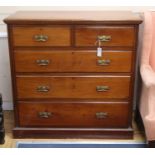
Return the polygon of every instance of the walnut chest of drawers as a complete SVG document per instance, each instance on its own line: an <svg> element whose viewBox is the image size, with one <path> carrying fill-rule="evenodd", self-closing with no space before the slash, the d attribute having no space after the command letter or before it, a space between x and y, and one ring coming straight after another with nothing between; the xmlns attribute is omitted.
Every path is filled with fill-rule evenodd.
<svg viewBox="0 0 155 155"><path fill-rule="evenodd" d="M68 138L132 138L133 134L132 123L132 114L134 87L136 57L137 43L138 27L142 20L137 15L130 12L93 12L17 12L4 20L7 24L9 41L13 91L14 101L15 127L13 130L14 137L18 138L23 137ZM99 54L99 48L102 49Z"/></svg>

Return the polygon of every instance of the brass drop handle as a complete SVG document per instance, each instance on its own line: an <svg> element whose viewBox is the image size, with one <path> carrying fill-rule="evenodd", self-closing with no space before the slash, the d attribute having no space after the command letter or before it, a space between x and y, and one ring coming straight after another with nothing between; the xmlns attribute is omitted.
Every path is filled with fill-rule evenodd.
<svg viewBox="0 0 155 155"><path fill-rule="evenodd" d="M110 65L111 61L108 59L104 59L106 60L102 59L104 60L99 59L101 60L97 60L97 64L101 66L106 66Z"/></svg>
<svg viewBox="0 0 155 155"><path fill-rule="evenodd" d="M109 86L96 86L96 91L99 92L104 92L109 91L110 87L109 89Z"/></svg>
<svg viewBox="0 0 155 155"><path fill-rule="evenodd" d="M97 40L100 42L107 42L111 40L111 36L109 35L99 35L98 37L97 35Z"/></svg>
<svg viewBox="0 0 155 155"><path fill-rule="evenodd" d="M48 118L52 116L52 113L50 112L39 112L38 114L40 118Z"/></svg>
<svg viewBox="0 0 155 155"><path fill-rule="evenodd" d="M34 40L38 42L46 42L48 40L48 36L46 35L41 35L43 34L39 35L34 35Z"/></svg>
<svg viewBox="0 0 155 155"><path fill-rule="evenodd" d="M38 86L37 89L38 92L47 92L51 89L47 86Z"/></svg>
<svg viewBox="0 0 155 155"><path fill-rule="evenodd" d="M43 60L36 60L37 65L41 66L45 66L49 65L50 61L51 60L45 60L41 59Z"/></svg>
<svg viewBox="0 0 155 155"><path fill-rule="evenodd" d="M96 118L99 119L103 119L107 118L108 114L107 112L96 112Z"/></svg>

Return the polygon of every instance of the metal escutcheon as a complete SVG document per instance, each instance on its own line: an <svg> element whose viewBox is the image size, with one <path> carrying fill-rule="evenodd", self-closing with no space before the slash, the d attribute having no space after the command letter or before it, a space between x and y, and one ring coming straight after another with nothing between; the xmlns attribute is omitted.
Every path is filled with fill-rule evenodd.
<svg viewBox="0 0 155 155"><path fill-rule="evenodd" d="M96 90L99 92L105 92L109 90L110 89L109 86L96 86Z"/></svg>
<svg viewBox="0 0 155 155"><path fill-rule="evenodd" d="M97 112L96 114L96 118L99 119L103 119L107 118L108 114L107 112Z"/></svg>
<svg viewBox="0 0 155 155"><path fill-rule="evenodd" d="M105 66L110 65L111 61L108 59L106 60L97 60L97 64L101 66Z"/></svg>
<svg viewBox="0 0 155 155"><path fill-rule="evenodd" d="M40 118L48 118L52 116L52 113L50 112L39 112L38 114Z"/></svg>
<svg viewBox="0 0 155 155"><path fill-rule="evenodd" d="M37 89L38 92L47 92L51 89L47 86L38 86Z"/></svg>
<svg viewBox="0 0 155 155"><path fill-rule="evenodd" d="M49 65L50 61L51 60L36 60L36 63L40 66L45 66Z"/></svg>
<svg viewBox="0 0 155 155"><path fill-rule="evenodd" d="M46 42L48 40L48 36L46 35L35 35L34 37L35 41L40 42Z"/></svg>
<svg viewBox="0 0 155 155"><path fill-rule="evenodd" d="M111 36L107 35L101 35L97 37L97 40L101 42L107 42L111 40Z"/></svg>

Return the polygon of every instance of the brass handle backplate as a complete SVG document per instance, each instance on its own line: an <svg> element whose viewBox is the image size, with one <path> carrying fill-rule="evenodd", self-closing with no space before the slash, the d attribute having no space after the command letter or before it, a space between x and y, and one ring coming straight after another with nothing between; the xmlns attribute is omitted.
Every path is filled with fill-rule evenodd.
<svg viewBox="0 0 155 155"><path fill-rule="evenodd" d="M97 60L97 64L101 66L106 66L110 65L111 61L108 59L104 60Z"/></svg>
<svg viewBox="0 0 155 155"><path fill-rule="evenodd" d="M46 42L48 40L48 36L46 35L35 35L34 37L35 41L40 42Z"/></svg>
<svg viewBox="0 0 155 155"><path fill-rule="evenodd" d="M50 112L39 112L38 114L40 118L48 118L52 116L52 113Z"/></svg>
<svg viewBox="0 0 155 155"><path fill-rule="evenodd" d="M103 119L107 118L108 114L107 112L97 112L96 114L96 118L99 119Z"/></svg>
<svg viewBox="0 0 155 155"><path fill-rule="evenodd" d="M47 92L51 89L47 86L38 86L37 89L38 92Z"/></svg>
<svg viewBox="0 0 155 155"><path fill-rule="evenodd" d="M109 90L110 89L109 86L96 86L96 90L99 92L105 92Z"/></svg>
<svg viewBox="0 0 155 155"><path fill-rule="evenodd" d="M49 65L50 61L51 60L36 60L36 63L40 66L45 66Z"/></svg>
<svg viewBox="0 0 155 155"><path fill-rule="evenodd" d="M109 35L101 35L97 37L97 40L101 42L107 42L111 40L111 36Z"/></svg>

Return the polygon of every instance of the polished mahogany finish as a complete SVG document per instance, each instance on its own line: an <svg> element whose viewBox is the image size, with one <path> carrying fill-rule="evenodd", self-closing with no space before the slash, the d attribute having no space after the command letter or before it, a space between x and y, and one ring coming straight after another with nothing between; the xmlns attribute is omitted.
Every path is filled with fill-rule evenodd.
<svg viewBox="0 0 155 155"><path fill-rule="evenodd" d="M135 44L135 34L136 36L135 32L134 34L135 28L134 26L129 27L123 26L121 27L120 25L119 27L115 26L90 26L86 27L82 26L79 26L75 28L75 46L96 46L97 43L96 42L97 37L104 35L106 36L110 36L110 40L109 41L101 42L101 45L99 46L107 47L105 46L116 47L133 47Z"/></svg>
<svg viewBox="0 0 155 155"><path fill-rule="evenodd" d="M40 24L45 25L50 24L54 25L59 23L64 24L87 24L91 25L102 24L102 25L106 24L110 24L129 25L136 25L141 23L143 21L142 20L136 12L135 14L129 11L19 11L15 13L14 13L4 20L7 24L11 24L15 25L16 24L20 25L27 24L29 25L38 24L36 25Z"/></svg>
<svg viewBox="0 0 155 155"><path fill-rule="evenodd" d="M90 103L82 102L84 103L66 103L56 102L58 103L42 102L37 103L33 102L19 102L19 120L20 126L27 127L34 127L38 126L43 127L95 127L93 128L101 127L112 128L114 127L119 128L124 127L128 127L128 117L127 113L129 113L129 104L126 102L114 103L108 102L102 103L91 103L91 100Z"/></svg>
<svg viewBox="0 0 155 155"><path fill-rule="evenodd" d="M56 98L63 99L61 98L82 99L88 99L86 98L95 99L128 99L129 97L129 88L131 80L130 76L77 76L72 76L74 75L66 76L41 76L37 75L39 76L19 76L16 78L17 84L17 94L18 99L52 99ZM104 86L108 88L104 90L101 88L99 89L98 87L104 87ZM39 88L39 87L46 87L43 89Z"/></svg>
<svg viewBox="0 0 155 155"><path fill-rule="evenodd" d="M66 26L61 27L63 26L39 26L31 27L25 26L22 26L18 27L13 27L12 34L13 32L13 42L14 46L70 46L70 27L68 26L64 27Z"/></svg>
<svg viewBox="0 0 155 155"><path fill-rule="evenodd" d="M8 25L10 56L14 100L15 120L15 126L13 133L15 138L67 138L132 138L133 134L132 123L132 111L134 87L135 69L138 31L138 25L142 22L138 15L130 12L110 12L98 11L72 12L68 11L64 12L31 12L18 12L4 20Z"/></svg>
<svg viewBox="0 0 155 155"><path fill-rule="evenodd" d="M47 73L54 72L74 72L72 73L78 72L82 72L86 73L93 72L99 72L97 73L106 72L104 73L111 72L120 72L120 70L125 73L130 72L131 72L132 58L132 51L114 51L112 50L108 51L104 51L102 57L97 57L96 50L64 50L32 50L16 50L14 54L15 56L15 68L16 72L23 73L21 72L26 73L31 72L38 73L42 72L44 73L49 72ZM99 63L103 61L109 61L109 63Z"/></svg>

